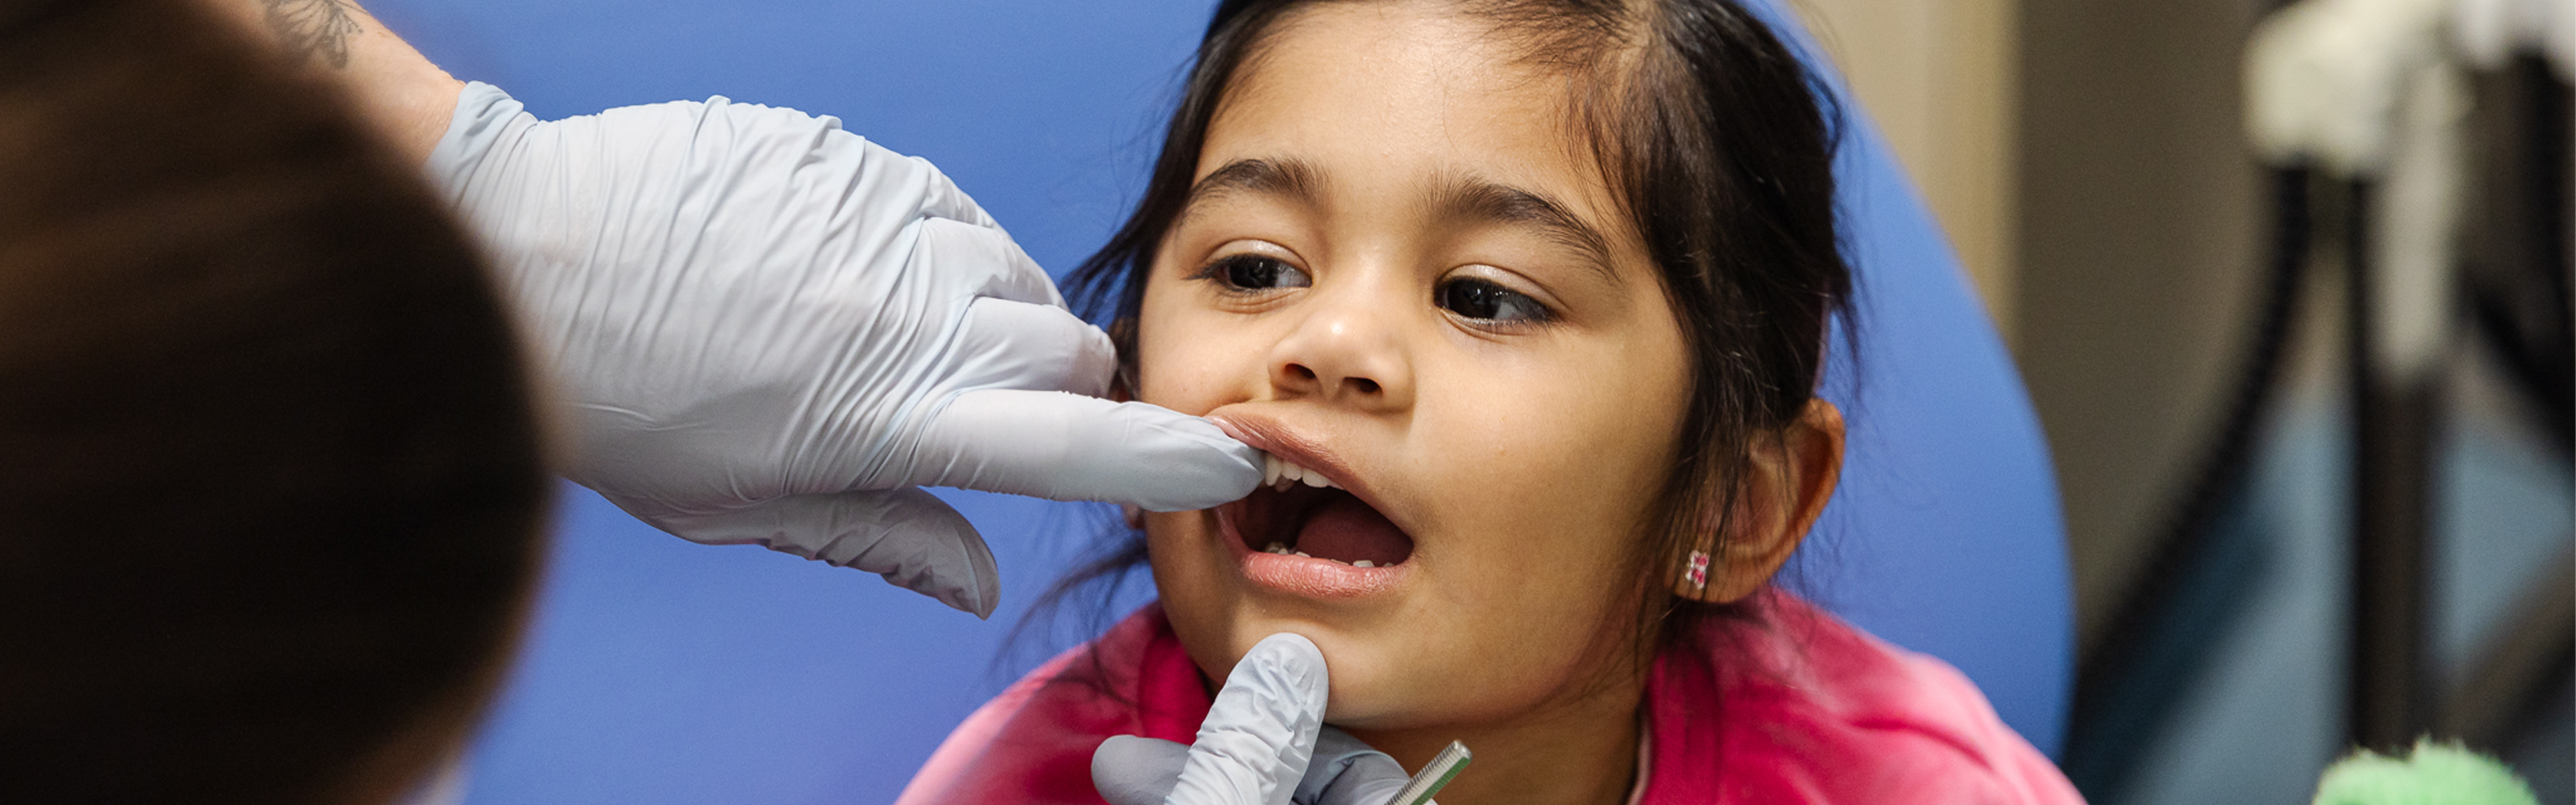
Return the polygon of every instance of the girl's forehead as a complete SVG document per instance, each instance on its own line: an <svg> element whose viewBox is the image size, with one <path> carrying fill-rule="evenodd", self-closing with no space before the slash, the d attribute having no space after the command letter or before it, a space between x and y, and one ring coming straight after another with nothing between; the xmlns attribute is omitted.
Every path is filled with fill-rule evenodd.
<svg viewBox="0 0 2576 805"><path fill-rule="evenodd" d="M1442 3L1322 3L1309 5L1272 23L1248 53L1227 85L1217 117L1242 108L1304 99L1327 86L1355 106L1351 111L1373 111L1384 105L1476 100L1562 107L1563 81L1550 81L1549 71L1527 61L1527 46L1483 19Z"/></svg>
<svg viewBox="0 0 2576 805"><path fill-rule="evenodd" d="M1442 3L1318 3L1277 22L1234 75L1211 122L1196 171L1199 182L1244 159L1296 163L1327 193L1424 201L1465 185L1492 184L1522 189L1559 201L1568 212L1608 232L1623 230L1613 195L1575 115L1574 81L1562 72L1532 64L1525 43L1498 33L1494 24Z"/></svg>

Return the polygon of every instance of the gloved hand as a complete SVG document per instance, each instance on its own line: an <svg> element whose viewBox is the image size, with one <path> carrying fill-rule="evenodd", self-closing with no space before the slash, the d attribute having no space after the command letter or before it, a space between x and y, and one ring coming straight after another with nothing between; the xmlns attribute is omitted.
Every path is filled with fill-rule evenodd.
<svg viewBox="0 0 2576 805"><path fill-rule="evenodd" d="M1385 805L1410 779L1392 758L1321 722L1328 689L1328 674L1319 651L1305 637L1283 632L1261 640L1231 671L1193 745L1133 736L1113 736L1096 749L1092 769L1096 788L1111 805Z"/></svg>
<svg viewBox="0 0 2576 805"><path fill-rule="evenodd" d="M961 515L918 487L951 486L1066 500L1109 500L1161 511L1202 508L1245 496L1261 479L1259 456L1206 421L1149 405L1103 400L1115 363L1109 339L1067 311L1049 279L976 204L925 161L901 156L840 130L836 119L717 100L633 107L542 124L495 87L470 84L428 167L498 257L501 278L570 412L568 475L653 526L701 543L751 543L873 573L985 617L998 593L990 552Z"/></svg>

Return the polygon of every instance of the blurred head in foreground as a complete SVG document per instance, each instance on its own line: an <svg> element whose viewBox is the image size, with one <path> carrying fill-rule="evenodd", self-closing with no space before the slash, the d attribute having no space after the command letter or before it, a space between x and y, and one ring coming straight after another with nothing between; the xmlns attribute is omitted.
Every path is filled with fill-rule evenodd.
<svg viewBox="0 0 2576 805"><path fill-rule="evenodd" d="M411 169L366 136L327 87L289 75L215 17L185 0L0 0L0 757L0 802L350 803L390 800L456 745L503 665L534 570L548 488L522 360L480 257Z"/></svg>

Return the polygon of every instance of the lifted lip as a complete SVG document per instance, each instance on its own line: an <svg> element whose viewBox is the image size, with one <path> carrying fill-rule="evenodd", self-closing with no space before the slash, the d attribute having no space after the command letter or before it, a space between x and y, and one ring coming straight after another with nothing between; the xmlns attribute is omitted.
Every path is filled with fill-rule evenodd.
<svg viewBox="0 0 2576 805"><path fill-rule="evenodd" d="M1412 558L1394 565L1362 568L1325 559L1278 555L1254 551L1246 544L1237 525L1247 512L1246 499L1219 505L1214 512L1220 527L1220 538L1246 580L1259 587L1310 599L1355 599L1395 589L1411 576L1421 556L1418 543ZM1347 463L1322 444L1271 417L1249 412L1212 413L1208 418L1239 441L1316 472L1383 515L1410 538L1414 531L1387 511L1373 491L1355 477Z"/></svg>
<svg viewBox="0 0 2576 805"><path fill-rule="evenodd" d="M1412 527L1387 507L1377 493L1351 469L1348 463L1326 445L1269 416L1249 411L1224 411L1209 414L1207 418L1236 440L1322 475L1336 486L1351 494L1386 517L1409 536L1415 533Z"/></svg>

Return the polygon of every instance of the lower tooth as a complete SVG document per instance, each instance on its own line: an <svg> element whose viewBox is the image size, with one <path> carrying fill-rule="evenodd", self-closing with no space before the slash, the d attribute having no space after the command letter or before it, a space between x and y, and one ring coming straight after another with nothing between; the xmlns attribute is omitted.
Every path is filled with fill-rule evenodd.
<svg viewBox="0 0 2576 805"><path fill-rule="evenodd" d="M1375 567L1375 563L1370 560L1362 560L1357 560L1351 563L1353 567L1368 568Z"/></svg>
<svg viewBox="0 0 2576 805"><path fill-rule="evenodd" d="M1314 558L1310 555L1301 551L1295 551L1292 555L1303 558Z"/></svg>

